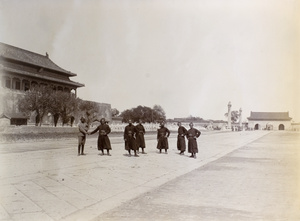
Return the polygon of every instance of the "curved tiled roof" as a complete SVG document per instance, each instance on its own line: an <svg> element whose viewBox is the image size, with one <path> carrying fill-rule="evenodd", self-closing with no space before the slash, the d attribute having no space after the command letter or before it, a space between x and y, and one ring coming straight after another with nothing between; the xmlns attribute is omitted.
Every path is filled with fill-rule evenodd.
<svg viewBox="0 0 300 221"><path fill-rule="evenodd" d="M248 120L280 120L290 120L293 118L289 117L289 112L251 112L250 117L249 116Z"/></svg>
<svg viewBox="0 0 300 221"><path fill-rule="evenodd" d="M61 83L69 85L78 87L82 87L86 85L80 83L69 80L65 80L51 77L47 76L44 76L32 73L25 71L15 69L6 67L0 65L0 70L2 70L15 73L21 74L25 76L41 79L54 82Z"/></svg>
<svg viewBox="0 0 300 221"><path fill-rule="evenodd" d="M52 61L51 61L47 55L43 55L39 54L29 51L0 42L0 56L9 59L15 60L24 63L35 65L39 67L56 71L66 74L70 76L76 76L76 74L70 72L63 69L57 65Z"/></svg>

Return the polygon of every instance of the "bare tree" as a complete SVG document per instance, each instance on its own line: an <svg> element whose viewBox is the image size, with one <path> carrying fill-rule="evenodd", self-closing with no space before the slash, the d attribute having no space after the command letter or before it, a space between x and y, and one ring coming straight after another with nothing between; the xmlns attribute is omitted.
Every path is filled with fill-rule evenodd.
<svg viewBox="0 0 300 221"><path fill-rule="evenodd" d="M114 117L118 116L120 112L118 112L120 111L115 108L113 108L111 109L112 117Z"/></svg>
<svg viewBox="0 0 300 221"><path fill-rule="evenodd" d="M37 113L36 114L36 126L41 126L43 117L48 113L49 106L51 102L51 96L52 90L50 87L40 86L41 87L36 87L30 90L25 92L25 94L18 102L18 107L20 111L28 115L28 116L33 112Z"/></svg>
<svg viewBox="0 0 300 221"><path fill-rule="evenodd" d="M240 112L238 111L231 111L231 121L232 123L236 123L238 121L240 116ZM228 117L228 113L225 113L225 117Z"/></svg>
<svg viewBox="0 0 300 221"><path fill-rule="evenodd" d="M96 120L99 112L99 107L95 102L89 101L80 100L79 105L79 110L82 114L87 120L87 124L89 125Z"/></svg>

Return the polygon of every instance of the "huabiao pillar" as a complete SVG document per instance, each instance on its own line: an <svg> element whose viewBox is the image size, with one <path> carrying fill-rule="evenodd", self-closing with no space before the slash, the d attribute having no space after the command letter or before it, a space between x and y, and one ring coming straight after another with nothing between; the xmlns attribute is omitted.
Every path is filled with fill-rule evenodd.
<svg viewBox="0 0 300 221"><path fill-rule="evenodd" d="M231 105L232 107L231 102L229 102L228 105L228 126L227 124L228 129L231 129Z"/></svg>

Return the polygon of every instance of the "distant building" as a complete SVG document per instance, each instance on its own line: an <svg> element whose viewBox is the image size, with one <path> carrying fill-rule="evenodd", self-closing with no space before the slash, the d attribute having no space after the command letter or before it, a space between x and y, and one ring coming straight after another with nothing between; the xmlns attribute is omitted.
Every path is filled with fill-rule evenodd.
<svg viewBox="0 0 300 221"><path fill-rule="evenodd" d="M291 121L292 119L293 118L289 117L289 112L251 112L250 117L246 118L248 119L248 127L249 129L260 130L288 130L292 129Z"/></svg>
<svg viewBox="0 0 300 221"><path fill-rule="evenodd" d="M205 120L201 118L192 118L188 117L186 118L180 118L168 119L167 122L176 125L178 121L179 122L180 122L187 127L188 127L189 123L192 122L193 122L194 126L197 127L203 127L209 130L220 130L225 128L226 126L227 121L221 120Z"/></svg>
<svg viewBox="0 0 300 221"><path fill-rule="evenodd" d="M300 131L300 123L292 123L292 130L295 131Z"/></svg>
<svg viewBox="0 0 300 221"><path fill-rule="evenodd" d="M24 114L19 112L17 104L19 99L24 95L25 91L29 90L34 87L45 86L51 86L55 90L73 93L77 97L77 88L85 86L83 84L70 80L71 77L77 76L77 74L65 70L54 63L49 57L48 53L44 55L39 54L3 43L0 43L0 116L1 122L5 122L10 121L10 125L26 125L28 120L28 123L34 123L36 117L32 115L29 120ZM111 119L111 105L109 104L97 103L101 116ZM45 119L45 123L51 124L52 118L49 114Z"/></svg>
<svg viewBox="0 0 300 221"><path fill-rule="evenodd" d="M111 123L116 124L118 124L122 123L123 117L112 117L111 122Z"/></svg>
<svg viewBox="0 0 300 221"><path fill-rule="evenodd" d="M42 55L3 43L0 43L0 100L1 104L0 113L9 118L12 125L19 125L27 123L27 117L18 111L17 102L19 98L23 95L25 91L29 90L33 87L47 85L51 86L55 90L69 92L73 92L76 97L77 92L77 88L85 86L83 84L72 81L69 78L77 75L63 69L51 61L48 54Z"/></svg>

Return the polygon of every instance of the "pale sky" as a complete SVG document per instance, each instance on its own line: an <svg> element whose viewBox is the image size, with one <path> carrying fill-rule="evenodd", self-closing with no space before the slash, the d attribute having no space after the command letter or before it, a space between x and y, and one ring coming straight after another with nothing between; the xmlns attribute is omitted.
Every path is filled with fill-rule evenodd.
<svg viewBox="0 0 300 221"><path fill-rule="evenodd" d="M243 120L250 116L250 111L289 111L294 121L300 122L300 6L300 1L294 0L173 0L156 1L140 0L74 0L55 1L45 0L0 0L0 42L12 45L41 54L48 52L51 60L63 68L78 75L70 80L86 84L84 88L78 89L78 96L83 99L104 103L109 103L120 111L141 105L152 107L156 104L163 106L168 118L194 116L206 119L225 120L224 114L227 110L227 104L231 100L233 110L243 109Z"/></svg>

